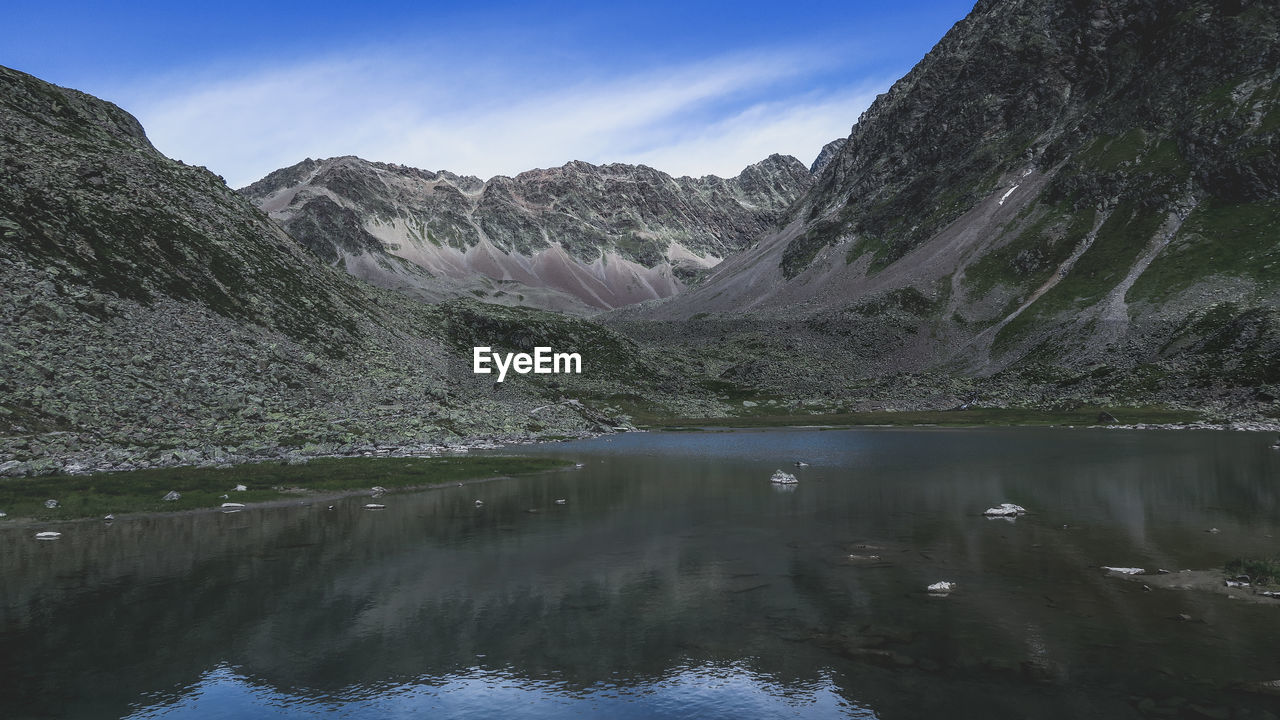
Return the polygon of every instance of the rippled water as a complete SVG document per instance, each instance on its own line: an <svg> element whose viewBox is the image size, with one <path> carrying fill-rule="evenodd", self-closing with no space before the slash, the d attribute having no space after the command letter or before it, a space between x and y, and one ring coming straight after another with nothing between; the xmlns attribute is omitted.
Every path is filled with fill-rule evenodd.
<svg viewBox="0 0 1280 720"><path fill-rule="evenodd" d="M1240 718L1276 711L1275 698L1240 691L1238 683L1280 679L1280 605L1248 603L1206 592L1152 588L1107 576L1098 565L1214 569L1232 557L1280 555L1280 455L1258 434L1034 429L872 429L643 434L513 450L558 456L585 466L546 475L385 497L386 511L361 511L365 498L293 507L65 524L58 542L36 542L30 529L0 528L0 717L703 717L1173 717L1203 712ZM1015 522L984 519L981 510L1007 500L1033 511ZM769 485L767 477L778 467L796 472L801 483L790 490ZM941 579L959 583L951 597L931 597L923 588Z"/></svg>

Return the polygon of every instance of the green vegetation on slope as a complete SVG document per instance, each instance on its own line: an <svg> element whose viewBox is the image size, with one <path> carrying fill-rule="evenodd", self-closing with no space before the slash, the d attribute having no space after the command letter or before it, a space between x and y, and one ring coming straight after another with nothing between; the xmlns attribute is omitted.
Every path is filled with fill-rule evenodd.
<svg viewBox="0 0 1280 720"><path fill-rule="evenodd" d="M994 342L995 348L1003 348L1032 330L1045 324L1063 312L1097 303L1123 279L1164 220L1162 213L1123 201L1110 215L1100 228L1094 241L1061 281L1042 296L1024 312L1001 329Z"/></svg>
<svg viewBox="0 0 1280 720"><path fill-rule="evenodd" d="M1040 216L1019 232L1017 236L1006 244L983 256L980 260L965 268L965 287L976 295L984 295L999 285L1031 291L1047 281L1093 227L1096 211L1090 207L1073 213L1067 204L1057 204L1046 208Z"/></svg>
<svg viewBox="0 0 1280 720"><path fill-rule="evenodd" d="M1213 275L1248 278L1260 285L1259 289L1268 292L1280 286L1280 205L1267 203L1225 204L1211 201L1196 208L1186 220L1175 238L1158 256L1130 290L1127 298L1158 302Z"/></svg>

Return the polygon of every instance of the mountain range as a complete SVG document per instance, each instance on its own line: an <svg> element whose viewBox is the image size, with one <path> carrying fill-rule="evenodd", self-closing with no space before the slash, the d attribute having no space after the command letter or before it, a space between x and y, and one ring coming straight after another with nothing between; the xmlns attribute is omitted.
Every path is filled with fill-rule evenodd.
<svg viewBox="0 0 1280 720"><path fill-rule="evenodd" d="M429 448L481 438L531 439L603 432L651 419L969 407L1159 406L1188 409L1217 421L1280 419L1280 8L1241 0L984 0L807 168L795 158L773 155L732 178L674 178L646 166L573 164L487 180L344 157L303 161L236 192L213 173L161 156L132 116L108 102L0 67L0 475L91 470ZM468 351L481 344L520 352L539 344L584 354L583 376L513 377L500 385L470 373Z"/></svg>
<svg viewBox="0 0 1280 720"><path fill-rule="evenodd" d="M428 302L468 294L488 302L525 305L583 314L673 295L726 257L741 250L778 221L789 205L812 183L812 176L795 157L772 155L728 180L713 176L675 178L649 167L619 164L598 166L578 161L559 167L488 180L365 161L355 157L309 160L275 172L240 191L318 257L374 284L402 290Z"/></svg>

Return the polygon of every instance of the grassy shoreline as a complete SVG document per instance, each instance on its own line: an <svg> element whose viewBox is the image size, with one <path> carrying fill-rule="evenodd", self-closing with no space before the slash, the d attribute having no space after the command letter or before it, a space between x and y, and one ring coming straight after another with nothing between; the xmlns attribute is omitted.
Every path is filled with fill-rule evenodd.
<svg viewBox="0 0 1280 720"><path fill-rule="evenodd" d="M377 485L390 490L419 488L501 477L533 474L565 467L563 460L507 456L458 456L454 457L319 458L303 464L262 463L237 465L226 468L184 467L75 475L53 475L0 480L0 510L9 516L0 520L0 526L19 520L60 521L102 517L108 514L171 512L218 508L224 502L255 504L364 491ZM177 491L182 497L174 501L162 500L169 491ZM44 502L51 499L59 501L57 508L46 508ZM245 485L246 491L235 492L236 485Z"/></svg>
<svg viewBox="0 0 1280 720"><path fill-rule="evenodd" d="M22 520L49 522L101 517L107 514L171 512L218 508L223 502L258 504L355 493L380 485L388 490L426 488L437 485L536 473L563 467L564 463L553 459L505 456L393 457L318 457L304 463L289 464L273 461L240 464L224 468L185 466L75 475L45 475L0 480L0 512L7 513L0 526ZM935 411L871 411L831 414L769 414L766 409L738 416L703 418L648 418L639 428L662 431L698 431L709 428L756 428L810 426L837 427L916 427L1098 426L1100 414L1106 412L1122 425L1174 425L1204 422L1204 415L1195 411L1154 407L1084 407L1071 410L1000 408ZM167 502L162 499L171 489L183 495L179 500ZM47 499L57 499L59 506L50 510L43 505ZM234 492L236 485L245 485L247 491Z"/></svg>

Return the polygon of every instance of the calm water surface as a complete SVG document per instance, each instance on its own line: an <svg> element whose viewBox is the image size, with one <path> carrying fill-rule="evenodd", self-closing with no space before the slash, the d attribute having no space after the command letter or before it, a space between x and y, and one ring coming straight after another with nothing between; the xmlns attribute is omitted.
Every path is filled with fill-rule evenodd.
<svg viewBox="0 0 1280 720"><path fill-rule="evenodd" d="M652 433L512 450L584 463L579 470L387 497L385 511L361 511L365 497L296 507L68 524L57 542L36 542L31 528L0 528L0 717L262 718L342 717L1057 718L1092 717L1270 717L1280 699L1242 692L1238 683L1280 679L1280 605L1251 604L1208 592L1154 589L1105 575L1100 565L1208 569L1237 556L1280 556L1280 455L1261 434L1038 429L870 429ZM1015 522L984 519L981 510L1007 500L1033 511ZM798 487L777 489L767 479L779 467L797 472ZM942 579L959 583L951 597L931 597L923 588Z"/></svg>

